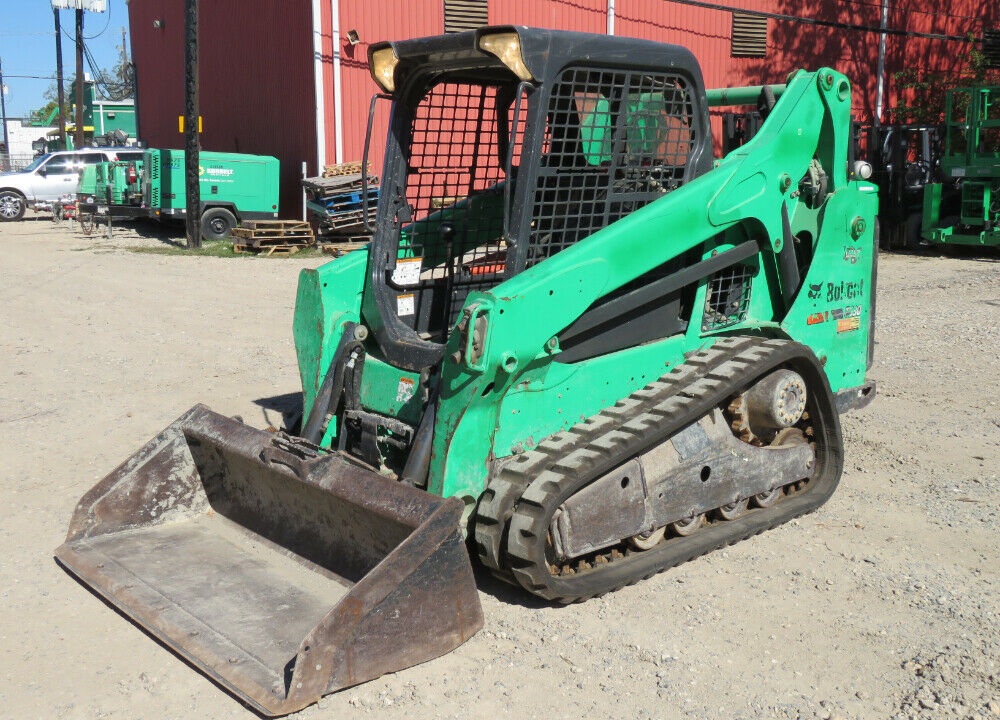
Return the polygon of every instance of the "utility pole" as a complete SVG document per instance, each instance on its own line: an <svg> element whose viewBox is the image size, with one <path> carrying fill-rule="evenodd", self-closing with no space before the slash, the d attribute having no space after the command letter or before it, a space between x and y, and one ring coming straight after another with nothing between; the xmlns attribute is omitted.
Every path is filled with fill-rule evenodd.
<svg viewBox="0 0 1000 720"><path fill-rule="evenodd" d="M198 48L198 0L185 0L185 174L186 196L186 226L187 244L189 248L198 248L202 247L200 227L200 193L199 180L200 140L198 119L199 115Z"/></svg>
<svg viewBox="0 0 1000 720"><path fill-rule="evenodd" d="M85 77L83 67L83 43L84 13L83 9L76 9L76 102L74 147L79 149L85 146L84 125L84 91Z"/></svg>
<svg viewBox="0 0 1000 720"><path fill-rule="evenodd" d="M5 101L5 97L2 68L2 59L0 59L0 120L3 126L3 139L4 153L7 157L7 161L0 169L9 170L10 151L7 124Z"/></svg>
<svg viewBox="0 0 1000 720"><path fill-rule="evenodd" d="M59 9L53 7L56 43L57 81L58 124L60 149L66 149L66 133L65 104L64 82L61 29L59 13Z"/></svg>

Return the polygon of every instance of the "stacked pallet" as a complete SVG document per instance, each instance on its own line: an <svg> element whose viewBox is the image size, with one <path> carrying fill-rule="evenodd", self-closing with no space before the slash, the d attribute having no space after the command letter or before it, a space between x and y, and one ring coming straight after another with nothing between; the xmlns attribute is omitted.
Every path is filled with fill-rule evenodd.
<svg viewBox="0 0 1000 720"><path fill-rule="evenodd" d="M288 255L296 253L299 249L315 245L315 238L309 222L285 220L258 220L245 222L239 227L232 229L233 249L237 253L252 252L268 256L275 255Z"/></svg>
<svg viewBox="0 0 1000 720"><path fill-rule="evenodd" d="M323 178L339 176L358 174L362 173L362 162L356 161L354 162L349 162L333 165L328 165L324 166ZM370 161L366 166L368 172L370 172Z"/></svg>
<svg viewBox="0 0 1000 720"><path fill-rule="evenodd" d="M323 176L303 179L303 186L308 194L307 209L318 230L317 244L325 251L339 254L362 246L370 240L370 234L366 228L366 218L369 225L374 222L379 194L378 177L362 174L362 163L345 163L326 167Z"/></svg>

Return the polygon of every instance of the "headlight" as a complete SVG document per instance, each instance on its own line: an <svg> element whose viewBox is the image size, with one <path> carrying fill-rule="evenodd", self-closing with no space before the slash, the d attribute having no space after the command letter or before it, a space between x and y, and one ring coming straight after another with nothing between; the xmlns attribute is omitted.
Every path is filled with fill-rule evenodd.
<svg viewBox="0 0 1000 720"><path fill-rule="evenodd" d="M504 33L487 34L482 36L479 41L480 49L495 56L523 81L531 81L533 77L522 56L519 37L516 32L502 32Z"/></svg>
<svg viewBox="0 0 1000 720"><path fill-rule="evenodd" d="M370 66L370 70L373 80L386 92L391 94L395 89L394 72L399 60L391 46L387 46L374 51L371 56Z"/></svg>

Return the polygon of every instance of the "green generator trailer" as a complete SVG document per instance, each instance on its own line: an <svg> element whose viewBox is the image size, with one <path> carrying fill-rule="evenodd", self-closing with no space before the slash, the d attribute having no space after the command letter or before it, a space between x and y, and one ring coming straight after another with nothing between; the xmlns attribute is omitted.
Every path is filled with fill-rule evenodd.
<svg viewBox="0 0 1000 720"><path fill-rule="evenodd" d="M304 401L302 422L271 434L196 405L84 496L56 557L70 572L237 697L267 715L289 714L329 693L441 655L469 639L482 625L482 614L470 561L537 596L566 604L601 595L814 510L832 496L845 460L840 414L869 403L877 250L877 187L850 175L851 83L834 69L793 72L785 85L706 90L696 59L684 48L635 39L515 27L493 28L371 46L370 71L392 108L374 234L370 246L300 275L293 326ZM755 138L721 159L712 159L710 107L759 104L767 118Z"/></svg>
<svg viewBox="0 0 1000 720"><path fill-rule="evenodd" d="M96 216L108 216L116 218L149 218L167 221L186 217L185 156L182 150L146 149L141 159L118 162L107 162L85 168L79 191L80 220L86 230ZM275 157L206 151L199 154L199 183L201 198L201 229L204 239L215 240L227 238L231 229L245 220L278 218L279 162Z"/></svg>
<svg viewBox="0 0 1000 720"><path fill-rule="evenodd" d="M944 181L925 185L921 236L930 243L1000 247L1000 86L978 86L952 89L946 95L945 120L945 149L941 161L941 171Z"/></svg>
<svg viewBox="0 0 1000 720"><path fill-rule="evenodd" d="M201 229L204 238L210 240L227 238L231 229L243 221L253 219L277 219L279 210L279 160L270 156L203 151L199 155L199 183L202 208ZM142 189L142 200L151 217L164 220L182 219L186 216L185 155L184 150L150 149L144 155L144 171Z"/></svg>

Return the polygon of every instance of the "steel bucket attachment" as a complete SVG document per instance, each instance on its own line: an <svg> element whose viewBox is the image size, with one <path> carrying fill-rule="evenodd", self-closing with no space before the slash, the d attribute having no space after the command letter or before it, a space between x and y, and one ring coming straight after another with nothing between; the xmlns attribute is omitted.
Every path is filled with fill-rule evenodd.
<svg viewBox="0 0 1000 720"><path fill-rule="evenodd" d="M299 710L327 694L431 659L455 649L483 626L482 612L472 571L459 528L462 502L442 499L392 481L334 455L320 455L304 445L244 425L196 405L86 494L76 509L66 542L56 550L56 559L81 580L222 686L266 715L279 715Z"/></svg>

